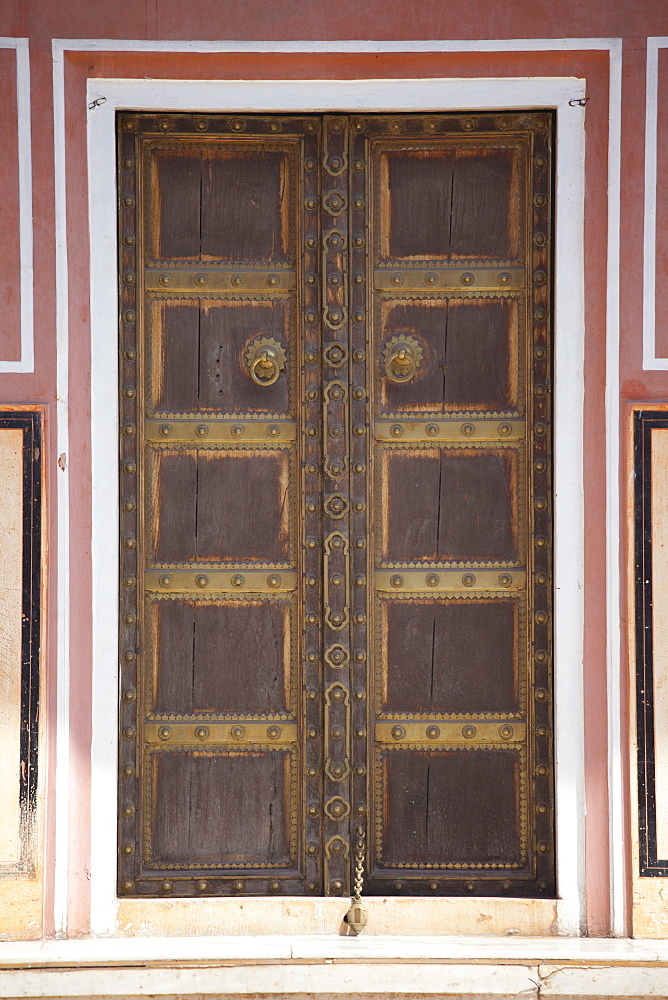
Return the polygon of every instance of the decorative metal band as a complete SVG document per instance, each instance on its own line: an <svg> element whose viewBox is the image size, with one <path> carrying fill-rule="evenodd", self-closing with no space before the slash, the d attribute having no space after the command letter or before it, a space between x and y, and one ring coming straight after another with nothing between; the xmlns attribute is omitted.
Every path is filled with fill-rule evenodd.
<svg viewBox="0 0 668 1000"><path fill-rule="evenodd" d="M144 584L147 591L162 593L195 593L199 595L203 593L284 593L296 590L298 583L298 573L291 569L268 570L260 569L225 570L202 568L194 569L170 568L147 571L144 575Z"/></svg>
<svg viewBox="0 0 668 1000"><path fill-rule="evenodd" d="M219 443L238 443L242 445L260 442L274 442L281 443L296 440L297 426L295 421L282 418L272 419L225 419L204 417L196 415L189 418L173 418L146 420L144 438L147 443L196 444L200 447L205 447Z"/></svg>
<svg viewBox="0 0 668 1000"><path fill-rule="evenodd" d="M324 541L324 589L325 623L333 630L340 631L346 628L350 620L349 544L348 539L340 532L332 532Z"/></svg>
<svg viewBox="0 0 668 1000"><path fill-rule="evenodd" d="M403 593L409 592L466 593L473 591L512 593L523 591L526 585L526 572L525 568L481 569L442 569L436 570L407 570L403 569L375 571L374 582L376 590Z"/></svg>
<svg viewBox="0 0 668 1000"><path fill-rule="evenodd" d="M461 720L431 720L418 722L403 720L397 721L377 721L375 725L375 742L381 744L418 744L422 747L427 746L443 746L456 745L475 746L480 743L511 744L522 744L526 740L527 730L526 720L518 721L514 719L509 721Z"/></svg>
<svg viewBox="0 0 668 1000"><path fill-rule="evenodd" d="M350 696L347 688L342 682L336 682L328 686L325 692L325 723L324 734L325 774L333 781L338 782L347 778L350 772Z"/></svg>
<svg viewBox="0 0 668 1000"><path fill-rule="evenodd" d="M374 273L374 283L377 290L387 290L399 292L428 290L433 291L442 290L462 292L468 289L472 291L488 290L503 291L524 289L526 278L525 268L510 267L468 266L465 267L446 268L442 267L421 268L397 267L392 270L385 268L375 268Z"/></svg>
<svg viewBox="0 0 668 1000"><path fill-rule="evenodd" d="M323 411L323 431L325 446L324 470L328 477L335 480L340 480L348 474L349 462L347 429L349 424L348 397L348 388L342 381L332 381L326 385L323 395L324 400Z"/></svg>
<svg viewBox="0 0 668 1000"><path fill-rule="evenodd" d="M296 273L294 269L259 270L261 269L228 270L197 264L197 270L178 268L146 268L144 272L145 291L176 291L201 296L218 292L260 291L264 293L280 292L292 290L296 287Z"/></svg>
<svg viewBox="0 0 668 1000"><path fill-rule="evenodd" d="M437 442L468 441L479 442L522 441L526 433L526 421L515 418L501 418L469 415L465 416L460 415L434 420L413 420L403 417L399 420L377 420L374 426L374 438L379 441L430 441Z"/></svg>
<svg viewBox="0 0 668 1000"><path fill-rule="evenodd" d="M144 723L144 735L146 743L161 745L195 746L228 744L232 746L255 744L266 746L283 746L296 743L298 736L298 724L294 721L285 721L270 723L244 719L227 722L212 721L191 723L157 721Z"/></svg>

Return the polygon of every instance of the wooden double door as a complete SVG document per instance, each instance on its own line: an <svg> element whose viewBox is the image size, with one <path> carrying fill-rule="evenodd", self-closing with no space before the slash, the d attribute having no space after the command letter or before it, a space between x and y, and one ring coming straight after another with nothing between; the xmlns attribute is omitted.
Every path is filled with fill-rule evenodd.
<svg viewBox="0 0 668 1000"><path fill-rule="evenodd" d="M349 894L356 860L363 863L366 895L554 895L551 642L550 353L552 119L548 113L290 116L121 114L118 125L121 507L119 758L119 894L163 896Z"/></svg>

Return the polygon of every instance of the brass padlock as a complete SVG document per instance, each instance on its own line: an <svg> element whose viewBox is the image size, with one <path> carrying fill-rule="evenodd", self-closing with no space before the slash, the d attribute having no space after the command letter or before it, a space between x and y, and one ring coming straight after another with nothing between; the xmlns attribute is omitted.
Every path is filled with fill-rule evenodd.
<svg viewBox="0 0 668 1000"><path fill-rule="evenodd" d="M366 927L368 916L366 909L360 900L353 900L349 909L346 914L344 919L356 936Z"/></svg>

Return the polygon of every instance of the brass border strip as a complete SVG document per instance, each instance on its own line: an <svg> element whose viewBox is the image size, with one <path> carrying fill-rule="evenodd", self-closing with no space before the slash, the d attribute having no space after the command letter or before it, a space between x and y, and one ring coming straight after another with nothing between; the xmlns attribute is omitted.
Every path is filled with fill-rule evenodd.
<svg viewBox="0 0 668 1000"><path fill-rule="evenodd" d="M168 267L147 267L144 271L144 286L146 291L166 291L185 292L205 296L210 293L223 292L240 293L250 291L261 291L266 293L290 291L296 289L296 271L292 269L230 269L222 270L218 267L208 267L204 264L197 264L196 268L188 269Z"/></svg>
<svg viewBox="0 0 668 1000"><path fill-rule="evenodd" d="M203 595L213 593L284 593L296 590L298 583L298 573L292 569L240 569L232 570L210 569L205 567L194 569L170 568L146 571L144 575L144 587L146 591L161 593L191 593Z"/></svg>
<svg viewBox="0 0 668 1000"><path fill-rule="evenodd" d="M437 266L429 268L411 268L402 263L392 268L374 268L374 286L376 290L389 290L401 295L405 292L418 290L467 292L483 290L505 291L514 290L523 290L526 282L526 268L495 266L462 266L446 268Z"/></svg>
<svg viewBox="0 0 668 1000"><path fill-rule="evenodd" d="M428 441L433 443L459 441L522 441L526 435L527 425L525 420L520 418L505 418L478 416L460 416L426 421L422 418L407 417L404 413L399 420L384 419L376 420L374 428L374 438L379 441Z"/></svg>
<svg viewBox="0 0 668 1000"><path fill-rule="evenodd" d="M500 720L489 721L473 719L474 720L432 720L419 722L402 720L375 722L375 744L401 745L406 744L424 744L438 746L457 744L473 747L481 743L523 744L526 740L527 730L526 721Z"/></svg>
<svg viewBox="0 0 668 1000"><path fill-rule="evenodd" d="M225 420L198 415L187 418L148 419L145 424L144 439L148 444L161 443L196 443L201 447L222 442L230 442L241 445L267 441L279 443L297 440L297 421L282 418L278 419L229 419Z"/></svg>
<svg viewBox="0 0 668 1000"><path fill-rule="evenodd" d="M425 570L383 569L374 573L374 586L376 590L401 594L405 592L426 591L440 593L449 592L466 593L483 591L515 594L525 589L527 576L525 568L512 568L432 569Z"/></svg>
<svg viewBox="0 0 668 1000"><path fill-rule="evenodd" d="M296 743L298 735L298 726L296 721L265 722L239 720L223 722L206 720L193 723L151 721L144 724L144 736L147 744L164 744L201 746L227 744L234 746L242 746L253 744L283 746Z"/></svg>

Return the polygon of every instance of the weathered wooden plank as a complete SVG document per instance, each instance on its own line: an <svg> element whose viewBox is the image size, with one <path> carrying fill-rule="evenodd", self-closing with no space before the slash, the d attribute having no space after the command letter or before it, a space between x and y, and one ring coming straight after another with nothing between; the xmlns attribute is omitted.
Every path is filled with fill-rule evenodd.
<svg viewBox="0 0 668 1000"><path fill-rule="evenodd" d="M392 713L494 713L515 712L519 710L518 689L519 651L518 620L519 611L517 599L481 599L472 600L386 600L382 602L383 628L387 643L384 657L381 698L382 711Z"/></svg>

